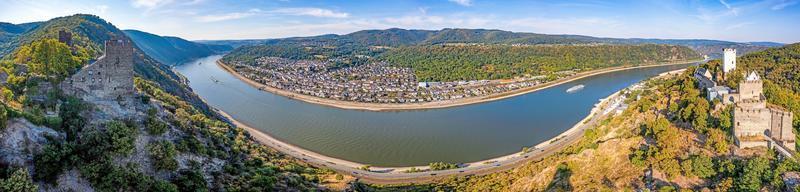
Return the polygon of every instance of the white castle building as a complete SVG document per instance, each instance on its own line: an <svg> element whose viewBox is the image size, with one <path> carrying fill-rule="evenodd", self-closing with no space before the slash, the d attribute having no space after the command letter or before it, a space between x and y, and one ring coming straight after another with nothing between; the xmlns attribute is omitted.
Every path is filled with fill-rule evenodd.
<svg viewBox="0 0 800 192"><path fill-rule="evenodd" d="M736 68L736 50L732 48L727 48L723 49L723 63L722 68L725 75Z"/></svg>

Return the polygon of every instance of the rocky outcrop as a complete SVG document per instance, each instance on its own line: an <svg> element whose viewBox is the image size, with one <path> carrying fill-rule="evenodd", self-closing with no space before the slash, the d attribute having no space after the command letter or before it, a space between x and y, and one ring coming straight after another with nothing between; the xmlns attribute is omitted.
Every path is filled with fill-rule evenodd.
<svg viewBox="0 0 800 192"><path fill-rule="evenodd" d="M24 119L20 118L9 119L5 129L0 130L0 163L1 163L13 166L21 166L30 167L32 164L33 156L42 150L42 147L48 143L48 137L59 140L64 139L64 134L61 133L47 127L35 125Z"/></svg>

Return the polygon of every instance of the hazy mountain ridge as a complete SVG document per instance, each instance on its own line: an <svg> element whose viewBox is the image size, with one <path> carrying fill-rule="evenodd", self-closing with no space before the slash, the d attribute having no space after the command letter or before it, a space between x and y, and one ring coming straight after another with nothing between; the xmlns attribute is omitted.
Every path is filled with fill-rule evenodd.
<svg viewBox="0 0 800 192"><path fill-rule="evenodd" d="M177 37L165 36L161 36L137 30L123 30L123 32L135 42L139 48L150 56L162 63L169 65L178 65L185 62L215 54L223 53L232 49L232 47L227 45L210 45L193 42Z"/></svg>
<svg viewBox="0 0 800 192"><path fill-rule="evenodd" d="M718 48L738 48L741 55L747 52L762 50L766 48L780 46L784 44L772 42L737 42L702 39L665 39L643 38L610 38L563 34L561 35L518 32L490 29L470 29L448 28L440 30L423 30L392 28L383 30L364 30L342 35L330 34L306 37L295 37L275 39L229 40L201 41L205 43L227 45L235 47L246 45L271 44L282 42L326 42L355 43L367 46L388 46L392 47L416 45L429 45L447 43L472 43L495 44L524 44L528 45L549 44L663 44L687 46L702 54L716 57L714 53L719 52Z"/></svg>

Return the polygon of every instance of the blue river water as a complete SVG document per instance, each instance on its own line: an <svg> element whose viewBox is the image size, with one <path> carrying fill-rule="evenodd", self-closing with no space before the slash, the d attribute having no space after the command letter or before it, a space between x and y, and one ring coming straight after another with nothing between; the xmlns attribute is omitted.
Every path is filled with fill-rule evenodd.
<svg viewBox="0 0 800 192"><path fill-rule="evenodd" d="M397 166L426 165L431 162L443 162L458 163L479 161L518 152L524 147L538 144L558 135L586 117L595 103L615 92L630 85L663 72L687 67L688 65L662 66L619 71L584 78L535 92L496 101L450 108L391 112L378 112L341 109L302 102L259 90L241 81L215 64L221 56L211 56L175 67L177 71L187 77L193 90L212 106L226 112L236 119L281 140L324 155L376 166ZM582 83L586 88L567 94L566 89Z"/></svg>

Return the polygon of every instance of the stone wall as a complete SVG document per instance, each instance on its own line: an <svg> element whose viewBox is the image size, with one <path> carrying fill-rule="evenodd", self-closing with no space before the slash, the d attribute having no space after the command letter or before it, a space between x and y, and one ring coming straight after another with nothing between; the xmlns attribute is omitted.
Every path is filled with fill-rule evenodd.
<svg viewBox="0 0 800 192"><path fill-rule="evenodd" d="M737 137L755 136L760 135L764 135L770 127L771 111L767 109L751 109L739 107L737 106L734 111L734 135Z"/></svg>
<svg viewBox="0 0 800 192"><path fill-rule="evenodd" d="M795 141L795 136L792 131L792 121L793 115L791 112L781 111L783 110L771 109L771 119L770 136L777 140L784 141Z"/></svg>
<svg viewBox="0 0 800 192"><path fill-rule="evenodd" d="M133 59L134 47L133 43L127 40L110 40L105 42L105 53L98 60L91 64L84 67L71 77L62 82L61 86L65 93L81 98L87 101L111 101L115 100L119 101L132 98L135 92L133 80L134 76Z"/></svg>
<svg viewBox="0 0 800 192"><path fill-rule="evenodd" d="M739 84L739 88L738 91L739 97L741 100L752 99L758 99L762 96L763 90L763 82L760 80L754 80L752 81L744 81Z"/></svg>

